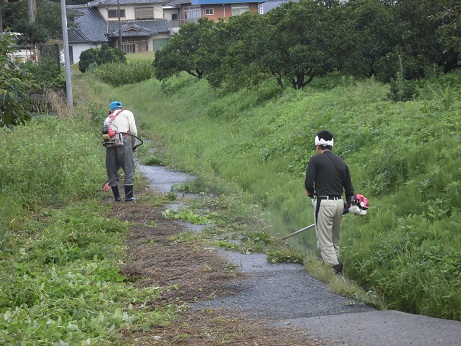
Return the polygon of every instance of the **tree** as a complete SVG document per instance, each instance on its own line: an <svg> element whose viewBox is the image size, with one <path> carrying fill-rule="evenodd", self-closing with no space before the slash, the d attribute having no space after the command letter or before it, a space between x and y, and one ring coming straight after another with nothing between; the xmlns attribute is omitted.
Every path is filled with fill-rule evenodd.
<svg viewBox="0 0 461 346"><path fill-rule="evenodd" d="M288 81L294 89L302 89L317 76L322 76L329 72L334 71L339 65L340 56L338 51L339 45L343 38L340 23L335 20L333 9L340 4L318 2L314 0L301 0L297 2L286 3L268 12L269 29L266 42L268 54L262 57L262 62L283 88Z"/></svg>
<svg viewBox="0 0 461 346"><path fill-rule="evenodd" d="M200 79L203 77L207 66L204 55L199 53L205 46L210 44L206 39L208 32L214 27L214 22L205 18L201 18L198 23L191 23L183 25L177 34L174 35L163 49L157 52L153 63L155 70L154 74L157 79L163 80L184 71Z"/></svg>
<svg viewBox="0 0 461 346"><path fill-rule="evenodd" d="M430 17L431 20L440 22L437 30L438 36L442 45L446 51L452 51L457 57L457 65L453 68L457 68L461 67L461 3L457 0L441 0L439 3L439 8L437 13Z"/></svg>
<svg viewBox="0 0 461 346"><path fill-rule="evenodd" d="M343 6L344 13L349 19L347 26L347 33L345 40L347 47L344 52L341 70L357 76L378 77L382 74L379 64L381 59L391 54L398 41L397 28L399 24L395 20L389 5L382 4L380 0L351 0ZM395 76L395 72L392 68L391 77Z"/></svg>
<svg viewBox="0 0 461 346"><path fill-rule="evenodd" d="M12 3L9 2L3 5L1 5L3 9L3 25L9 28L14 32L19 32L25 35L27 45L28 44L35 44L44 43L54 39L62 39L62 33L61 12L60 3L46 0L42 0L37 3L37 8L34 22L28 21L28 6L27 2L19 1ZM72 18L68 18L68 23L69 27L73 23Z"/></svg>
<svg viewBox="0 0 461 346"><path fill-rule="evenodd" d="M416 0L396 0L390 7L392 15L395 19L395 23L399 23L395 35L398 39L397 43L392 48L392 52L382 59L382 67L388 68L392 66L395 75L399 68L399 58L402 58L406 78L411 79L424 78L426 69L436 64L446 73L460 67L458 61L459 49L449 44L450 40L444 34L444 20L450 19L436 15L445 12L450 7L450 13L456 12L455 2L448 1ZM459 31L454 30L455 34L457 32L459 39ZM451 17L455 22L457 20Z"/></svg>
<svg viewBox="0 0 461 346"><path fill-rule="evenodd" d="M412 79L423 78L428 67L435 65L439 66L445 73L459 67L458 55L461 50L452 38L460 35L456 25L451 25L460 19L456 12L455 0L444 0L435 2L431 0L351 0L343 4L345 15L350 21L346 41L350 47L348 54L343 55L345 59L341 70L355 75L374 76L380 81L388 82L395 78L398 73L404 73L406 79Z"/></svg>
<svg viewBox="0 0 461 346"><path fill-rule="evenodd" d="M446 0L444 5L442 7L437 16L442 23L439 28L439 32L442 38L443 44L448 48L453 50L457 54L458 58L458 67L461 66L461 4L456 0Z"/></svg>
<svg viewBox="0 0 461 346"><path fill-rule="evenodd" d="M226 84L227 88L231 90L235 90L246 87L255 87L270 76L268 69L261 63L261 57L268 54L265 42L268 29L267 17L251 12L246 12L241 15L232 17L227 21L222 21L216 25L216 29L211 32L211 36L208 40L211 44L207 45L207 52L205 56L214 56L215 66L212 73L207 73L207 78L211 84L216 86Z"/></svg>
<svg viewBox="0 0 461 346"><path fill-rule="evenodd" d="M7 33L5 34L0 34L0 63L2 67L0 70L0 126L15 126L24 123L31 118L28 111L30 108L30 97L29 92L35 83L31 74L21 68L15 61L11 54L13 51L12 47L14 43L12 34Z"/></svg>

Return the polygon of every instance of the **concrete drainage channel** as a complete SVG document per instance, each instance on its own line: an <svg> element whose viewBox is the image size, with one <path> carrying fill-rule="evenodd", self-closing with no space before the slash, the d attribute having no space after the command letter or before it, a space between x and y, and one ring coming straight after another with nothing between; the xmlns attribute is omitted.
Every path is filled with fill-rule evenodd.
<svg viewBox="0 0 461 346"><path fill-rule="evenodd" d="M364 304L341 296L330 291L327 285L310 276L301 264L268 263L266 254L248 254L219 249L218 254L247 274L246 278L229 286L237 294L227 297L217 297L212 300L200 301L193 305L195 309L218 307L227 308L254 318L264 318L274 321L274 325L307 330L313 339L317 338L336 345L381 346L408 346L461 345L461 322L404 313L392 310L378 311ZM193 175L174 171L162 166L146 166L138 163L137 167L140 173L150 181L149 186L155 191L169 193L173 185L187 182L194 179ZM187 207L187 201L169 204L169 208ZM188 229L199 232L204 226L199 225L187 224ZM197 198L195 194L184 194L183 197Z"/></svg>

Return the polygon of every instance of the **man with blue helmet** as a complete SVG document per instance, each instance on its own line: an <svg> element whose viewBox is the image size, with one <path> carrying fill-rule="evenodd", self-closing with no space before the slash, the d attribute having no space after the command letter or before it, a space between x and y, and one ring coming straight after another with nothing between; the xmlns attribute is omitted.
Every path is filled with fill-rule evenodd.
<svg viewBox="0 0 461 346"><path fill-rule="evenodd" d="M135 167L133 157L133 153L135 145L135 139L137 135L137 129L133 113L123 108L122 103L118 101L113 101L110 105L110 110L109 115L104 122L104 126L107 130L107 136L111 137L106 146L106 168L109 186L111 187L116 202L121 201L119 190L119 176L118 172L121 167L124 172L125 202L137 200L133 195L133 186L135 174Z"/></svg>

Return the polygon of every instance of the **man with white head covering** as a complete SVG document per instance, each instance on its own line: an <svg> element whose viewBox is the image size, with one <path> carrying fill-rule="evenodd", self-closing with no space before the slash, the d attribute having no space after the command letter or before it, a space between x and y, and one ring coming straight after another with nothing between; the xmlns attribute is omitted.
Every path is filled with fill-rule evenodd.
<svg viewBox="0 0 461 346"><path fill-rule="evenodd" d="M343 270L343 264L339 259L339 240L342 216L344 208L343 195L343 189L347 201L353 200L354 190L347 164L339 157L331 152L334 144L333 134L325 130L319 132L315 138L315 144L317 155L312 156L309 161L306 172L305 185L306 192L309 197L313 199L316 229L317 245L324 263L332 266L336 274L341 274Z"/></svg>

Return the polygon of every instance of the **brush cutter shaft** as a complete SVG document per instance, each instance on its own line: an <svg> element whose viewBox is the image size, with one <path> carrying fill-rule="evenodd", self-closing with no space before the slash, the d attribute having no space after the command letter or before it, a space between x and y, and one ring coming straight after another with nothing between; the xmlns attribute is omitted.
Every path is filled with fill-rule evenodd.
<svg viewBox="0 0 461 346"><path fill-rule="evenodd" d="M311 224L313 225L310 225L301 229L286 236L282 238L282 240L286 239L290 237L300 233L315 226L315 224Z"/></svg>

